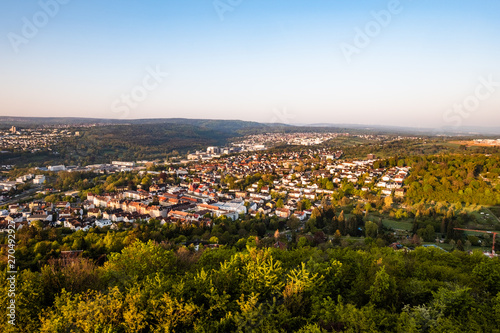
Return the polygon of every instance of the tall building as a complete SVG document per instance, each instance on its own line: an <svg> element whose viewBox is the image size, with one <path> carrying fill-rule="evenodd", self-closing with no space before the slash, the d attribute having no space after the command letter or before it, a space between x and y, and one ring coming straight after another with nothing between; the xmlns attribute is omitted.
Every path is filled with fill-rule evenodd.
<svg viewBox="0 0 500 333"><path fill-rule="evenodd" d="M216 154L220 153L220 148L218 147L212 146L214 147L208 147L207 149L207 153L210 154Z"/></svg>

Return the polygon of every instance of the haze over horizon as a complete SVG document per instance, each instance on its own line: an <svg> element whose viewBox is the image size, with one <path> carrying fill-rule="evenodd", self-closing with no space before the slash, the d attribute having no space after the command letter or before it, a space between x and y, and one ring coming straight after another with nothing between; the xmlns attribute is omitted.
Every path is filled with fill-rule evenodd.
<svg viewBox="0 0 500 333"><path fill-rule="evenodd" d="M493 126L500 123L500 78L499 1L488 0L477 3L447 0L437 3L425 0L335 2L331 1L274 1L252 0L180 1L117 2L42 0L25 2L7 1L0 4L0 57L3 67L0 84L1 116L83 117L128 119L151 118L194 118L229 119L296 124L332 123L422 127L461 126Z"/></svg>

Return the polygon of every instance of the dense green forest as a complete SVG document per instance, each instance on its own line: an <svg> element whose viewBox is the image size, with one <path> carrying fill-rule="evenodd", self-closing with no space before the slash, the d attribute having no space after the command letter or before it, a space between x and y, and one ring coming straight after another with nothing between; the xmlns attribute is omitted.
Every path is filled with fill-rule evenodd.
<svg viewBox="0 0 500 333"><path fill-rule="evenodd" d="M414 163L411 174L405 182L409 185L408 198L414 201L424 200L431 201L444 201L465 203L465 205L473 204L494 205L500 203L500 183L499 179L500 171L500 164L498 158L491 157L484 155L467 156L461 155L450 155L452 156L424 157Z"/></svg>
<svg viewBox="0 0 500 333"><path fill-rule="evenodd" d="M37 271L24 270L17 276L17 332L323 332L497 332L500 324L500 260L485 257L481 252L470 255L460 251L448 253L439 249L418 248L412 252L395 251L389 248L379 248L373 244L360 247L301 247L288 251L262 248L250 237L244 250L226 247L196 251L183 247L173 249L169 243L133 241L120 252L111 253L103 266L83 258L54 260ZM6 309L8 286L4 270L0 279L0 301ZM0 320L3 332L13 331L3 315Z"/></svg>

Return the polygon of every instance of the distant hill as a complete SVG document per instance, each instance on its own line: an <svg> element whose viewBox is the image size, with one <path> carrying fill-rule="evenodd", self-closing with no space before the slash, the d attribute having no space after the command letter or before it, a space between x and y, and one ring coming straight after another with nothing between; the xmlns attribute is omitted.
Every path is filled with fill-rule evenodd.
<svg viewBox="0 0 500 333"><path fill-rule="evenodd" d="M23 152L3 153L0 157L1 164L27 165L31 163L38 165L42 163L81 164L103 163L116 159L126 160L163 159L190 151L203 150L208 146L224 146L234 138L246 135L272 132L279 133L304 132L343 132L347 130L330 127L314 127L294 126L279 124L265 124L254 122L234 120L188 119L179 118L123 120L82 118L44 118L0 117L0 123L3 128L14 126L21 128L45 126L69 125L80 132L80 136L66 138L52 149L58 154L48 151L41 151L34 154ZM93 124L97 126L87 126Z"/></svg>
<svg viewBox="0 0 500 333"><path fill-rule="evenodd" d="M261 123L252 121L174 118L130 119L109 119L93 118L71 117L20 117L0 116L0 128L8 128L12 126L28 127L62 125L79 126L83 126L91 124L112 125L160 125L158 124L188 125L209 130L213 130L240 135L270 132L298 132L302 131L309 132L313 131L322 132L343 132L379 134L385 133L394 134L406 134L430 136L442 135L461 136L465 135L470 136L500 135L500 127L488 127L472 126L432 128L378 125L348 124L321 123L301 124L292 125L288 124L272 123Z"/></svg>
<svg viewBox="0 0 500 333"><path fill-rule="evenodd" d="M20 117L0 116L0 121L2 126L23 125L28 126L51 125L63 125L61 124L74 125L103 124L114 124L118 125L135 124L182 124L205 127L219 127L244 128L256 126L263 126L263 124L256 122L237 120L224 120L202 119L172 118L122 119L90 118L74 117Z"/></svg>
<svg viewBox="0 0 500 333"><path fill-rule="evenodd" d="M181 121L167 122L150 122L144 123L140 121L129 124L115 124L109 123L104 126L80 127L84 124L73 119L75 128L79 129L80 136L65 138L63 142L52 148L59 154L53 154L46 151L34 154L14 153L0 155L0 164L14 164L18 165L43 162L71 164L104 163L114 159L129 160L156 159L164 159L177 153L184 153L188 151L203 150L208 146L219 146L226 145L231 138L241 136L237 131L246 124L227 122L203 122L190 121L186 123ZM46 121L44 125L55 124ZM15 126L23 127L18 122ZM256 125L248 124L248 128Z"/></svg>
<svg viewBox="0 0 500 333"><path fill-rule="evenodd" d="M189 119L178 118L125 120L80 118L44 118L0 117L0 123L3 128L8 128L13 125L20 128L61 125L69 125L80 132L80 136L66 138L50 150L41 151L34 153L20 151L0 154L0 164L32 165L49 164L82 164L105 163L115 159L128 160L146 160L157 159L161 160L191 151L204 150L208 146L223 146L229 143L232 139L246 135L268 133L321 132L330 132L358 134L381 134L414 135L424 136L441 134L441 132L430 129L416 129L400 127L355 125L317 124L302 126L296 126L281 124L267 124L237 120ZM457 132L453 135L461 135ZM93 124L97 126L87 126Z"/></svg>
<svg viewBox="0 0 500 333"><path fill-rule="evenodd" d="M438 128L420 127L395 126L381 125L346 124L317 123L306 125L310 127L329 128L331 127L336 128L345 128L362 131L377 133L408 134L428 136L438 136L442 135L457 136L475 136L500 135L500 127L463 126L459 127L455 127L447 126Z"/></svg>
<svg viewBox="0 0 500 333"><path fill-rule="evenodd" d="M280 128L287 125L271 125L255 122L236 120L191 119L183 118L168 118L146 119L110 119L90 118L68 117L12 117L0 116L0 128L10 128L11 126L24 127L53 126L62 125L77 126L85 126L93 124L102 125L151 125L155 126L162 125L186 125L208 130L221 131L228 133L236 133L241 130L258 132L272 128Z"/></svg>
<svg viewBox="0 0 500 333"><path fill-rule="evenodd" d="M68 125L86 125L95 123L108 124L125 124L127 121L112 119L104 119L86 118L64 117L20 117L0 116L0 127L4 128L12 126L24 126L28 127L37 126Z"/></svg>
<svg viewBox="0 0 500 333"><path fill-rule="evenodd" d="M336 131L343 132L347 129L328 126L323 127L313 126L298 126L275 123L272 124L238 120L193 119L181 118L132 119L111 119L89 118L67 117L10 117L0 116L0 128L10 128L11 126L24 127L54 126L61 125L67 125L76 127L92 125L92 124L109 126L118 125L141 125L148 126L171 125L176 126L181 125L190 126L204 130L209 130L226 133L235 136L272 132L282 132L286 133L295 132L309 132L313 131L318 132L332 132Z"/></svg>

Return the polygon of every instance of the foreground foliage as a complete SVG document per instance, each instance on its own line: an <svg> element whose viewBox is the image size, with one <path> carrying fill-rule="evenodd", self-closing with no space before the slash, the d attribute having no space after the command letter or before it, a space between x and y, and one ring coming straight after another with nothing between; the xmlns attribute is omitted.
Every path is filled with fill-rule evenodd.
<svg viewBox="0 0 500 333"><path fill-rule="evenodd" d="M118 253L110 254L108 262L99 267L87 259L81 258L54 261L37 272L23 271L18 275L16 328L20 332L320 332L471 332L492 332L500 326L500 260L487 258L480 253L467 254L459 251L448 253L438 249L419 248L411 252L397 252L389 248L302 248L294 250L260 249L249 246L243 252L232 248L192 251L184 247L175 250L158 243L136 241ZM2 271L0 279L0 301L3 309L7 306L6 272ZM0 320L1 329L6 332L12 329L3 315Z"/></svg>

